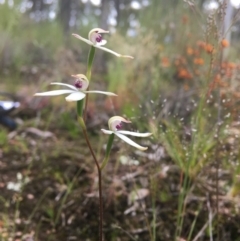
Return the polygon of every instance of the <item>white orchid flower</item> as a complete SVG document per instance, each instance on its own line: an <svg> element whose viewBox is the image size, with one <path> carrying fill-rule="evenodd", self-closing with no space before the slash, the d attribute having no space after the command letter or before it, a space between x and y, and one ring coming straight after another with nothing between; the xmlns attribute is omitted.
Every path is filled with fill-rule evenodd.
<svg viewBox="0 0 240 241"><path fill-rule="evenodd" d="M90 45L102 50L110 53L118 57L124 57L133 59L133 57L131 56L126 55L122 55L111 50L102 46L107 43L107 41L103 39L101 34L104 33L109 33L109 31L104 30L100 28L95 28L91 30L88 35L88 39L84 38L79 35L75 34L71 34L75 37Z"/></svg>
<svg viewBox="0 0 240 241"><path fill-rule="evenodd" d="M96 90L88 91L87 89L89 85L89 82L86 76L82 74L77 74L79 75L72 75L72 77L76 78L75 83L74 85L67 84L63 83L55 82L51 83L51 85L56 85L65 86L69 88L69 89L56 90L39 93L36 93L35 96L56 96L65 94L69 94L65 99L70 102L73 101L78 101L84 98L85 98L86 94L89 93L95 93L104 94L110 96L115 96L117 95L111 92L98 91Z"/></svg>
<svg viewBox="0 0 240 241"><path fill-rule="evenodd" d="M133 132L121 130L123 121L125 123L131 123L131 121L129 121L119 116L115 116L111 118L108 120L109 130L101 129L104 134L108 134L109 135L114 134L127 143L132 146L133 146L142 151L147 150L147 147L144 147L139 145L124 135L129 135L139 137L147 137L153 134L151 133L143 133Z"/></svg>

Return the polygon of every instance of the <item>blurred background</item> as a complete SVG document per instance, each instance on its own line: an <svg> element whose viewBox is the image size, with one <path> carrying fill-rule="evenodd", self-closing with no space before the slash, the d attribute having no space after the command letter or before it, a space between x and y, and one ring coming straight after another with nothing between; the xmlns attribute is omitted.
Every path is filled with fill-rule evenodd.
<svg viewBox="0 0 240 241"><path fill-rule="evenodd" d="M126 100L120 98L114 103L114 107L127 106L128 99L136 103L158 99L160 92L166 93L165 88L170 89L174 88L179 89L179 85L187 87L193 84L200 85L202 77L196 73L205 71L208 65L209 58L195 48L202 42L206 42L214 46L218 37L224 37L233 48L227 48L228 60L235 60L239 53L239 21L237 16L239 4L237 0L227 1L227 5L223 12L227 14L223 23L223 14L219 15L223 1L179 1L175 0L165 1L144 0L140 1L108 0L82 1L78 0L60 1L43 0L29 1L15 1L1 0L0 5L0 31L1 35L0 46L1 90L12 92L25 99L46 85L53 81L71 81L70 74L83 73L86 69L86 62L89 46L72 37L71 33L77 33L86 38L91 28L98 27L110 30L110 35L103 36L109 41L107 47L123 54L135 56L135 61L123 61L101 51L97 51L94 65L95 79L102 87L119 93L129 91ZM188 61L191 66L184 66L184 61ZM143 90L147 93L144 97L140 94ZM180 61L177 67L176 61ZM106 107L110 109L108 102ZM217 19L211 19L216 17L218 11Z"/></svg>
<svg viewBox="0 0 240 241"><path fill-rule="evenodd" d="M15 104L8 106L11 111L0 112L0 236L1 240L96 240L98 204L97 199L97 174L77 122L74 103L66 103L63 97L48 98L33 97L34 93L52 89L49 85L52 81L74 84L71 74L86 73L89 46L71 35L75 33L87 38L89 31L97 26L111 32L102 36L108 41L106 47L122 54L134 56L134 60L119 58L96 48L91 85L91 90L107 90L119 94L117 98L90 95L87 124L93 146L100 160L104 154L106 139L100 132L100 128L107 128L107 120L113 115L123 115L134 123L128 130L151 131L154 135L143 143L149 147L147 153L139 153L120 141L116 141L104 180L105 230L106 240L152 240L179 240L239 240L240 227L239 223L240 163L239 137L240 133L239 104L240 92L240 1L185 0L0 0L0 101L12 100ZM180 194L182 185L186 193Z"/></svg>

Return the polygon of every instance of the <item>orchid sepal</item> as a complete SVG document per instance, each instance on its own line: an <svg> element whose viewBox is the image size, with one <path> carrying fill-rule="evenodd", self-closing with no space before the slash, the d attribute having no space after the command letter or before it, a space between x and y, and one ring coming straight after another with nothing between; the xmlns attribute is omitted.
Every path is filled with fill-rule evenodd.
<svg viewBox="0 0 240 241"><path fill-rule="evenodd" d="M91 90L93 91L84 91L84 93L97 93L106 95L111 96L117 96L115 93L102 91L97 91Z"/></svg>
<svg viewBox="0 0 240 241"><path fill-rule="evenodd" d="M73 36L77 38L90 45L95 45L89 40L84 38L77 34L72 34Z"/></svg>
<svg viewBox="0 0 240 241"><path fill-rule="evenodd" d="M123 55L109 49L105 47L99 46L93 46L95 47L102 50L110 53L118 57L120 57L134 59L134 57L127 55Z"/></svg>
<svg viewBox="0 0 240 241"><path fill-rule="evenodd" d="M118 132L115 132L115 136L116 135L121 139L130 145L133 146L138 149L144 151L148 149L148 147L144 147L136 143L126 136Z"/></svg>
<svg viewBox="0 0 240 241"><path fill-rule="evenodd" d="M57 96L59 95L73 93L74 91L72 90L52 90L54 91L50 91L39 93L35 93L34 96Z"/></svg>
<svg viewBox="0 0 240 241"><path fill-rule="evenodd" d="M133 132L121 130L119 130L118 133L126 135L129 135L139 137L147 137L152 135L152 133L145 133Z"/></svg>

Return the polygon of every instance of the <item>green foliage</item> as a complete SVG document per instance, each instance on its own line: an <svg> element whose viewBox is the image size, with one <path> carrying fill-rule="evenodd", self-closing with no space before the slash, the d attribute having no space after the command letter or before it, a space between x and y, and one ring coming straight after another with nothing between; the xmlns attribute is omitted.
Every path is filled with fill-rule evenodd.
<svg viewBox="0 0 240 241"><path fill-rule="evenodd" d="M81 134L80 129L77 123L76 122L75 118L72 117L74 116L69 115L69 113L68 112L64 112L63 114L62 112L60 119L58 123L58 127L61 129L62 129L66 130L70 138L77 139L78 139L80 134Z"/></svg>
<svg viewBox="0 0 240 241"><path fill-rule="evenodd" d="M0 129L0 146L4 146L7 145L8 139L7 135L8 135L7 131L4 129Z"/></svg>
<svg viewBox="0 0 240 241"><path fill-rule="evenodd" d="M0 31L2 35L0 42L0 50L3 54L0 60L4 66L12 69L16 69L19 71L23 65L38 64L45 61L52 61L56 52L58 48L64 44L63 39L63 34L58 22L48 22L50 21L41 22L37 24L26 16L21 14L18 10L18 6L9 7L7 2L4 4L0 4Z"/></svg>
<svg viewBox="0 0 240 241"><path fill-rule="evenodd" d="M176 163L180 167L182 171L191 177L195 177L201 171L204 166L209 164L210 161L214 160L213 158L214 152L214 148L216 144L215 133L216 135L216 131L213 127L213 131L209 131L209 127L205 124L203 130L205 131L202 131L196 127L188 131L192 133L187 134L183 132L183 128L179 128L179 125L173 125L170 123L165 123L164 130L160 130L161 134L160 135L160 139L163 144L168 152L168 153ZM183 133L183 135L189 135L190 141L185 139L178 134Z"/></svg>

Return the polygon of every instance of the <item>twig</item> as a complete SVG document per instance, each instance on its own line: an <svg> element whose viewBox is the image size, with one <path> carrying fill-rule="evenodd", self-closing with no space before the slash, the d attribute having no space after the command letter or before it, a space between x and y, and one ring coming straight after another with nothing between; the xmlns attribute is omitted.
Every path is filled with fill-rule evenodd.
<svg viewBox="0 0 240 241"><path fill-rule="evenodd" d="M192 241L197 241L203 234L208 226L210 221L212 221L213 217L214 218L216 214L216 212L212 214L212 219L210 220L211 219L209 219L198 233Z"/></svg>

